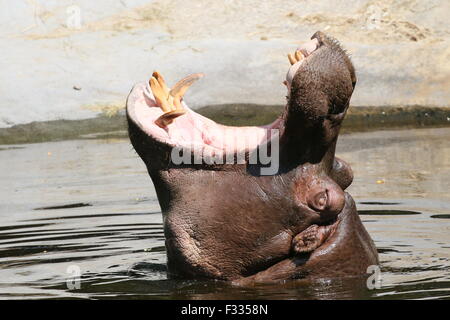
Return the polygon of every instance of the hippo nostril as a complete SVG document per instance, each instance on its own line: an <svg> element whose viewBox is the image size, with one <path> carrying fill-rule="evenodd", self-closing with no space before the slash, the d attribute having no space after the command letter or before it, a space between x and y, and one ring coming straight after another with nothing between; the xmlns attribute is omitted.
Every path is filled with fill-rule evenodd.
<svg viewBox="0 0 450 320"><path fill-rule="evenodd" d="M341 188L337 186L335 188L331 188L327 190L328 199L326 208L323 212L324 216L331 218L333 218L339 214L342 210L345 204L345 194Z"/></svg>
<svg viewBox="0 0 450 320"><path fill-rule="evenodd" d="M344 193L340 187L332 185L327 187L313 188L307 201L309 207L317 212L319 212L321 217L326 220L334 219L342 210L345 204L345 197Z"/></svg>
<svg viewBox="0 0 450 320"><path fill-rule="evenodd" d="M325 192L321 192L323 193L320 193L317 201L318 207L323 208L325 208L327 204L327 193Z"/></svg>
<svg viewBox="0 0 450 320"><path fill-rule="evenodd" d="M328 195L326 190L322 191L321 191L316 194L308 201L308 205L312 208L317 211L322 211L326 209L328 205Z"/></svg>

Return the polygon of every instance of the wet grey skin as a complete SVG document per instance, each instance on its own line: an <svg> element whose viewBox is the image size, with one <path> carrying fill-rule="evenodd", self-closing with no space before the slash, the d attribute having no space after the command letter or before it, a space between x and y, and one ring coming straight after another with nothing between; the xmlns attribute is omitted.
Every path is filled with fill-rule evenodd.
<svg viewBox="0 0 450 320"><path fill-rule="evenodd" d="M154 137L143 130L140 122L136 121L135 104L142 95L142 86L137 85L130 93L127 103L127 113L130 141L143 161L154 184L163 215L169 277L195 279L207 278L229 280L242 285L258 282L266 282L302 278L327 278L365 275L369 265L378 265L377 249L359 218L353 198L344 191L352 182L353 175L348 163L335 157L335 148L341 124L345 116L356 81L354 68L348 56L337 41L317 31L309 43L313 48L299 48L304 54L304 60L293 75L288 87L287 103L284 112L270 127L280 129L279 149L280 153L278 171L272 175L261 175L262 164L250 164L248 160L252 150L248 150L245 164L191 164L177 165L170 161L172 146Z"/></svg>

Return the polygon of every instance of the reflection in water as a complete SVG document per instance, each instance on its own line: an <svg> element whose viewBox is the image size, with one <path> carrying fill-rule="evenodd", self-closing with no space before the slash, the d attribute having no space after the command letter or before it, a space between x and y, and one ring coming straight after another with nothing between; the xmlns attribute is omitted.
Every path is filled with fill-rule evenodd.
<svg viewBox="0 0 450 320"><path fill-rule="evenodd" d="M349 192L357 199L373 199L378 198L387 201L396 199L399 203L404 198L417 198L438 200L449 199L450 181L450 131L447 127L440 129L405 130L397 131L384 131L368 133L360 133L341 137L338 146L337 154L351 164L355 178L353 183L349 188Z"/></svg>
<svg viewBox="0 0 450 320"><path fill-rule="evenodd" d="M388 202L372 201L362 201L358 203L361 203L359 204L372 205L398 205L401 203L395 202Z"/></svg>
<svg viewBox="0 0 450 320"><path fill-rule="evenodd" d="M360 210L358 211L359 215L388 215L392 216L399 215L411 215L422 214L419 212L414 211L396 210Z"/></svg>
<svg viewBox="0 0 450 320"><path fill-rule="evenodd" d="M81 207L92 206L91 204L83 203L75 203L73 204L69 204L57 206L53 206L37 208L33 209L35 210L48 210L61 209L65 209L76 208Z"/></svg>
<svg viewBox="0 0 450 320"><path fill-rule="evenodd" d="M441 219L450 219L450 214L440 214L438 215L433 215L429 216L432 218Z"/></svg>
<svg viewBox="0 0 450 320"><path fill-rule="evenodd" d="M188 281L167 279L162 218L153 187L142 163L126 140L83 140L24 145L19 148L4 148L0 165L0 222L0 298L59 298L63 297L84 298L221 299L348 299L437 298L450 297L450 214L450 197L448 193L450 176L450 129L425 129L417 130L364 133L345 135L340 138L338 152L341 157L351 163L356 178L349 191L357 201L360 215L378 247L381 263L381 288L368 290L366 277L309 281L301 280L239 288L222 281ZM81 272L79 289L69 290L67 284L72 276L70 266L77 266Z"/></svg>

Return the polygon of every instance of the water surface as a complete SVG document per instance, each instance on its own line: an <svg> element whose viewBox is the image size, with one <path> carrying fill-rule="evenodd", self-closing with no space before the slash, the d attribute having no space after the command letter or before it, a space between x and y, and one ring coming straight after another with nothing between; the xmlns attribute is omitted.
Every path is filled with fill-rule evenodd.
<svg viewBox="0 0 450 320"><path fill-rule="evenodd" d="M0 298L70 298L231 299L411 299L450 298L450 151L450 128L440 128L357 133L340 136L337 155L350 162L356 177L349 191L355 199L363 222L374 240L380 254L382 283L380 288L369 290L364 279L325 279L312 282L302 281L291 281L281 284L261 285L251 288L237 288L221 281L184 281L167 279L165 263L166 259L161 214L153 186L144 165L133 150L127 139L86 139L46 143L0 146ZM69 289L71 283L74 267L81 272L80 288Z"/></svg>

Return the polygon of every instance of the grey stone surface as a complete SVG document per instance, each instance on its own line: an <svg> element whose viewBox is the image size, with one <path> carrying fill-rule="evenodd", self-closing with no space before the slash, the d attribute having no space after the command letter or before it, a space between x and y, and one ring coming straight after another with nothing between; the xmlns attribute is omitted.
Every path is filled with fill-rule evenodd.
<svg viewBox="0 0 450 320"><path fill-rule="evenodd" d="M352 55L359 81L352 102L355 106L398 105L449 106L450 97L450 28L448 22L450 2L446 0L418 1L411 0L303 1L267 1L159 0L155 1L133 0L108 1L68 0L0 0L0 47L2 51L0 83L0 128L35 121L91 118L102 112L114 112L123 106L128 92L134 83L148 79L152 71L158 69L171 84L190 73L203 71L207 76L190 89L186 99L193 108L214 104L235 103L284 104L285 89L282 83L288 66L286 54L318 30L322 30L338 38Z"/></svg>

